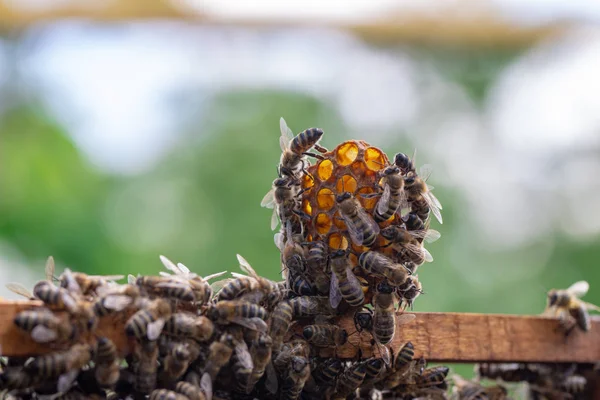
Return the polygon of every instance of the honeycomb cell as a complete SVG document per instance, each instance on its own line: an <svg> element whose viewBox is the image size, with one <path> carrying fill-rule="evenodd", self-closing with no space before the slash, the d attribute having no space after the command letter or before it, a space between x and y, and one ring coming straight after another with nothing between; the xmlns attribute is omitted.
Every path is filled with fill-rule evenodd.
<svg viewBox="0 0 600 400"><path fill-rule="evenodd" d="M305 174L302 178L302 187L305 189L311 188L315 185L315 181L313 176L309 174Z"/></svg>
<svg viewBox="0 0 600 400"><path fill-rule="evenodd" d="M334 233L329 236L328 243L330 248L335 249L340 249L344 250L348 248L348 239L344 236L339 233Z"/></svg>
<svg viewBox="0 0 600 400"><path fill-rule="evenodd" d="M353 193L355 192L357 188L357 184L356 179L350 175L345 175L338 179L338 180L336 184L336 189L338 193L348 192Z"/></svg>
<svg viewBox="0 0 600 400"><path fill-rule="evenodd" d="M329 188L324 188L318 191L317 198L317 204L320 210L330 210L334 206L335 202L335 195Z"/></svg>
<svg viewBox="0 0 600 400"><path fill-rule="evenodd" d="M333 221L335 225L338 229L342 230L346 229L346 225L345 225L344 221L340 215L339 212L336 211L335 215L334 213Z"/></svg>
<svg viewBox="0 0 600 400"><path fill-rule="evenodd" d="M362 176L367 172L373 172L371 171L367 171L366 167L364 162L358 161L354 161L356 162L352 163L350 167L353 174L358 177Z"/></svg>
<svg viewBox="0 0 600 400"><path fill-rule="evenodd" d="M373 171L378 171L384 168L386 161L382 152L378 148L370 147L365 150L364 159L367 168Z"/></svg>
<svg viewBox="0 0 600 400"><path fill-rule="evenodd" d="M358 147L356 143L351 141L342 144L337 148L336 155L336 160L339 165L344 166L349 165L356 160L358 153Z"/></svg>
<svg viewBox="0 0 600 400"><path fill-rule="evenodd" d="M330 230L332 226L332 221L330 217L326 214L322 213L319 213L316 218L315 221L315 227L317 231L320 235L324 235L327 234Z"/></svg>
<svg viewBox="0 0 600 400"><path fill-rule="evenodd" d="M349 256L349 258L351 265L355 266L358 265L358 259L356 255L352 253Z"/></svg>
<svg viewBox="0 0 600 400"><path fill-rule="evenodd" d="M329 160L328 159L321 161L318 165L317 170L317 174L318 178L322 181L324 181L328 180L331 176L333 172L333 163Z"/></svg>
<svg viewBox="0 0 600 400"><path fill-rule="evenodd" d="M311 207L310 202L308 199L304 199L302 202L302 211L308 214L308 215L312 215L312 205Z"/></svg>
<svg viewBox="0 0 600 400"><path fill-rule="evenodd" d="M364 187L359 189L357 193L356 197L364 208L369 211L373 210L379 199L379 196L369 197L363 197L366 195L372 194L376 192L372 187Z"/></svg>

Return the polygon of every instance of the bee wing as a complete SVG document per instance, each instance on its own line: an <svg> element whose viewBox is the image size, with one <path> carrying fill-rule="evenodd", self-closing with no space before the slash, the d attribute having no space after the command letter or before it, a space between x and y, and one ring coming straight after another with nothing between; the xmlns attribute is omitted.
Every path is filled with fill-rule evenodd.
<svg viewBox="0 0 600 400"><path fill-rule="evenodd" d="M75 293L79 294L81 293L81 289L79 285L73 276L71 270L68 268L66 268L63 273L63 275L67 285L66 288L70 293Z"/></svg>
<svg viewBox="0 0 600 400"><path fill-rule="evenodd" d="M277 374L274 367L272 362L269 362L266 367L265 373L266 377L265 383L265 387L270 393L275 394L278 392L278 381Z"/></svg>
<svg viewBox="0 0 600 400"><path fill-rule="evenodd" d="M275 207L275 198L274 194L275 192L275 188L271 188L266 194L261 201L260 205L263 207L267 208L271 208L271 209Z"/></svg>
<svg viewBox="0 0 600 400"><path fill-rule="evenodd" d="M39 343L44 343L51 342L57 339L58 335L56 331L41 325L36 325L31 332L31 336L33 340Z"/></svg>
<svg viewBox="0 0 600 400"><path fill-rule="evenodd" d="M148 323L147 328L147 336L150 341L153 341L158 339L161 333L166 321L164 319L160 318L155 321Z"/></svg>
<svg viewBox="0 0 600 400"><path fill-rule="evenodd" d="M439 202L437 199L431 192L427 191L427 192L422 193L422 197L426 202L432 213L436 218L440 224L443 224L443 221L442 216L440 211L442 207L438 207Z"/></svg>
<svg viewBox="0 0 600 400"><path fill-rule="evenodd" d="M337 277L335 273L332 273L331 276L330 285L330 289L329 298L330 304L333 309L336 309L339 305L342 299L342 297L341 293L339 289L339 282Z"/></svg>
<svg viewBox="0 0 600 400"><path fill-rule="evenodd" d="M184 274L186 275L190 275L191 273L190 269L182 263L177 263L177 266L180 271Z"/></svg>
<svg viewBox="0 0 600 400"><path fill-rule="evenodd" d="M231 278L226 278L212 283L210 286L213 291L213 292L217 292L221 289L227 284L233 281L233 279Z"/></svg>
<svg viewBox="0 0 600 400"><path fill-rule="evenodd" d="M575 296L579 298L585 296L589 290L589 283L585 281L579 281L571 285L567 290L568 292Z"/></svg>
<svg viewBox="0 0 600 400"><path fill-rule="evenodd" d="M275 244L280 251L281 252L283 253L285 247L284 242L283 236L285 236L280 232L279 232L274 235L274 240Z"/></svg>
<svg viewBox="0 0 600 400"><path fill-rule="evenodd" d="M238 260L240 264L240 269L244 272L253 277L257 277L258 275L256 272L245 258L238 254L236 254Z"/></svg>
<svg viewBox="0 0 600 400"><path fill-rule="evenodd" d="M174 278L173 277L173 275L167 272L161 271L159 271L159 275L162 277Z"/></svg>
<svg viewBox="0 0 600 400"><path fill-rule="evenodd" d="M600 312L600 307L590 303L584 302L582 302L584 306L587 310L591 310Z"/></svg>
<svg viewBox="0 0 600 400"><path fill-rule="evenodd" d="M411 322L416 318L415 314L410 314L404 313L396 316L396 321L397 325L403 325L407 324Z"/></svg>
<svg viewBox="0 0 600 400"><path fill-rule="evenodd" d="M207 276L203 278L204 281L208 281L215 278L219 277L227 273L227 271L220 271L222 272L215 273Z"/></svg>
<svg viewBox="0 0 600 400"><path fill-rule="evenodd" d="M213 395L212 380L209 374L208 373L204 373L201 378L200 383L200 387L201 389L204 393L206 400L212 400Z"/></svg>
<svg viewBox="0 0 600 400"><path fill-rule="evenodd" d="M290 143L294 136L293 133L289 127L288 127L286 122L282 116L280 119L280 130L281 134L280 139L280 147L282 151L286 151L289 147Z"/></svg>
<svg viewBox="0 0 600 400"><path fill-rule="evenodd" d="M377 342L376 341L378 349L382 359L387 366L391 365L391 357L390 350L385 346Z"/></svg>
<svg viewBox="0 0 600 400"><path fill-rule="evenodd" d="M344 220L347 229L351 239L356 245L362 245L364 238L364 232L360 230L358 230L356 226L351 219L344 215L341 216Z"/></svg>
<svg viewBox="0 0 600 400"><path fill-rule="evenodd" d="M421 253L425 262L431 262L433 261L433 257L431 254L425 247L410 243L412 244L408 244L404 245L404 248L408 250L410 252L417 253Z"/></svg>
<svg viewBox="0 0 600 400"><path fill-rule="evenodd" d="M132 303L132 298L128 296L124 295L108 295L104 300L104 304L106 308L111 309L116 311L120 311L124 309Z"/></svg>
<svg viewBox="0 0 600 400"><path fill-rule="evenodd" d="M73 369L61 375L58 379L57 388L60 393L64 393L68 392L74 382L76 378L79 373L79 369Z"/></svg>
<svg viewBox="0 0 600 400"><path fill-rule="evenodd" d="M268 329L266 322L259 318L252 318L234 317L229 319L231 323L232 322L252 330L255 330L263 333L267 333Z"/></svg>
<svg viewBox="0 0 600 400"><path fill-rule="evenodd" d="M416 238L423 239L427 242L430 243L437 241L441 236L440 232L436 230L432 229L423 229L425 230L420 230L410 231L410 235Z"/></svg>
<svg viewBox="0 0 600 400"><path fill-rule="evenodd" d="M276 229L279 223L279 218L276 209L274 209L271 218L271 229L274 230Z"/></svg>
<svg viewBox="0 0 600 400"><path fill-rule="evenodd" d="M239 362L241 363L244 368L250 369L254 369L254 364L246 342L242 340L235 346L235 353L237 357Z"/></svg>
<svg viewBox="0 0 600 400"><path fill-rule="evenodd" d="M433 171L433 169L432 165L428 164L425 164L419 168L419 177L425 181L429 180L428 179L431 175ZM414 161L413 159L413 163L414 165Z"/></svg>
<svg viewBox="0 0 600 400"><path fill-rule="evenodd" d="M347 268L346 269L346 276L348 280L349 281L350 281L352 286L358 287L362 287L361 283L360 282L349 267Z"/></svg>
<svg viewBox="0 0 600 400"><path fill-rule="evenodd" d="M55 265L54 258L50 255L46 261L45 268L46 281L52 282L54 278L55 269Z"/></svg>
<svg viewBox="0 0 600 400"><path fill-rule="evenodd" d="M133 285L135 285L137 279L134 275L130 274L128 274L127 278L128 284Z"/></svg>
<svg viewBox="0 0 600 400"><path fill-rule="evenodd" d="M77 303L73 297L68 293L66 292L62 292L62 297L61 295L64 305L65 303L65 308L71 312L75 312L78 308Z"/></svg>
<svg viewBox="0 0 600 400"><path fill-rule="evenodd" d="M377 208L376 210L378 214L382 214L386 212L387 210L391 195L391 190L389 185L385 183L383 193L377 204Z"/></svg>
<svg viewBox="0 0 600 400"><path fill-rule="evenodd" d="M166 269L171 271L175 274L181 274L182 272L171 260L166 257L162 255L159 256L159 257L162 263Z"/></svg>
<svg viewBox="0 0 600 400"><path fill-rule="evenodd" d="M34 298L33 293L32 295L31 291L26 288L21 284L17 283L9 283L4 286L12 292L30 299Z"/></svg>

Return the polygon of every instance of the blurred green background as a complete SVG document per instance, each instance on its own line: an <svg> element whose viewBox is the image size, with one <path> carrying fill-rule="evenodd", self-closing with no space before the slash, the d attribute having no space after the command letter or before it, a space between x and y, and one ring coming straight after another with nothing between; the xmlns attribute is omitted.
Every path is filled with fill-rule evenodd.
<svg viewBox="0 0 600 400"><path fill-rule="evenodd" d="M389 156L418 149L418 164L429 163L435 168L430 181L443 205L444 224L431 223L443 236L428 248L436 260L418 269L425 293L415 304L415 310L535 314L543 311L546 289L563 288L583 278L592 284L587 301L600 304L599 182L600 102L597 96L600 36L596 29L575 24L553 35L513 40L497 34L484 43L471 43L458 34L451 42L430 38L427 23L410 35L327 27L251 27L170 21L104 22L63 19L49 23L12 27L7 25L0 35L0 276L4 282L17 281L30 285L43 277L44 258L53 254L58 265L93 274L156 274L162 267L158 257L161 253L203 275L223 270L237 271L236 252L245 256L260 274L277 280L281 268L269 224L271 211L258 206L274 179L279 158L279 119L282 115L295 133L312 126L324 128L323 145L330 148L349 138L363 139L384 149ZM474 37L486 34L486 18L471 17L480 23ZM529 30L515 22L514 32ZM1 296L17 297L2 287Z"/></svg>

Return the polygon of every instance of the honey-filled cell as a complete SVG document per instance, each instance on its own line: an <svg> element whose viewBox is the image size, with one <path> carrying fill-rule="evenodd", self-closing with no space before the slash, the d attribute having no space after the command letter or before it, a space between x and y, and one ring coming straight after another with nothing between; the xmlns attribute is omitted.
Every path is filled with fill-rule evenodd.
<svg viewBox="0 0 600 400"><path fill-rule="evenodd" d="M311 188L313 187L315 183L314 178L312 175L307 173L302 178L302 187L305 189Z"/></svg>
<svg viewBox="0 0 600 400"><path fill-rule="evenodd" d="M364 163L360 161L355 161L355 162L351 164L350 169L351 167L352 172L355 176L360 177L364 175L368 172L373 172L366 169L365 163Z"/></svg>
<svg viewBox="0 0 600 400"><path fill-rule="evenodd" d="M348 247L348 239L344 236L339 233L334 233L329 236L328 243L330 248L333 249L339 249L346 250Z"/></svg>
<svg viewBox="0 0 600 400"><path fill-rule="evenodd" d="M364 187L359 189L356 195L356 197L364 208L369 211L373 210L378 201L381 196L365 197L363 196L370 195L376 192L372 187Z"/></svg>
<svg viewBox="0 0 600 400"><path fill-rule="evenodd" d="M370 147L365 150L364 159L366 165L369 170L374 171L378 171L385 167L386 161L382 151L374 147Z"/></svg>
<svg viewBox="0 0 600 400"><path fill-rule="evenodd" d="M338 180L336 184L336 189L338 193L348 192L353 193L356 191L357 187L357 181L350 175L345 175L338 179Z"/></svg>
<svg viewBox="0 0 600 400"><path fill-rule="evenodd" d="M309 215L312 215L312 207L309 200L307 199L306 198L303 202L302 207L303 212L304 212Z"/></svg>
<svg viewBox="0 0 600 400"><path fill-rule="evenodd" d="M345 230L346 228L346 226L344 221L340 215L338 211L337 210L333 217L333 222L336 227L341 230Z"/></svg>
<svg viewBox="0 0 600 400"><path fill-rule="evenodd" d="M327 234L330 230L332 226L332 221L330 217L326 214L322 213L319 213L316 218L315 221L315 227L317 231L320 235L324 235Z"/></svg>
<svg viewBox="0 0 600 400"><path fill-rule="evenodd" d="M339 165L344 166L349 165L356 160L358 153L358 145L354 142L350 141L342 144L337 148L336 153L336 160Z"/></svg>
<svg viewBox="0 0 600 400"><path fill-rule="evenodd" d="M317 174L318 178L322 181L324 181L328 180L331 176L333 172L333 163L329 160L328 159L321 161L317 166Z"/></svg>
<svg viewBox="0 0 600 400"><path fill-rule="evenodd" d="M324 188L318 191L317 198L317 204L320 210L329 210L334 207L335 201L335 195L329 188Z"/></svg>

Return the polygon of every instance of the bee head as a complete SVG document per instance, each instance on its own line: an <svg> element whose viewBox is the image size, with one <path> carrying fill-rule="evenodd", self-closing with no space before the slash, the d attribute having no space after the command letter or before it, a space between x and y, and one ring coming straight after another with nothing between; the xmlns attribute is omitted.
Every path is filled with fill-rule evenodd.
<svg viewBox="0 0 600 400"><path fill-rule="evenodd" d="M333 259L345 257L347 255L347 251L343 249L338 249L332 253L330 257Z"/></svg>
<svg viewBox="0 0 600 400"><path fill-rule="evenodd" d="M384 281L377 285L377 292L382 293L389 294L393 293L394 289L395 289L394 286L391 285Z"/></svg>
<svg viewBox="0 0 600 400"><path fill-rule="evenodd" d="M382 229L380 232L381 236L387 240L392 240L395 236L395 227L392 225Z"/></svg>
<svg viewBox="0 0 600 400"><path fill-rule="evenodd" d="M303 330L303 336L306 340L310 340L314 335L314 330L312 326L305 326Z"/></svg>
<svg viewBox="0 0 600 400"><path fill-rule="evenodd" d="M410 185L414 185L416 181L416 180L415 176L409 176L404 178L405 185L409 186Z"/></svg>
<svg viewBox="0 0 600 400"><path fill-rule="evenodd" d="M344 192L336 196L336 202L339 203L351 198L352 196L350 192Z"/></svg>
<svg viewBox="0 0 600 400"><path fill-rule="evenodd" d="M558 292L554 289L553 289L548 292L548 301L550 306L553 306L557 304L559 299Z"/></svg>
<svg viewBox="0 0 600 400"><path fill-rule="evenodd" d="M355 325L358 331L364 330L370 330L372 326L372 314L370 310L366 308L363 308L355 313L354 319Z"/></svg>
<svg viewBox="0 0 600 400"><path fill-rule="evenodd" d="M263 347L271 347L273 344L272 337L266 334L261 334L257 341L258 345L262 346Z"/></svg>
<svg viewBox="0 0 600 400"><path fill-rule="evenodd" d="M278 188L285 187L289 186L290 182L290 180L286 178L278 178L273 181L273 185Z"/></svg>
<svg viewBox="0 0 600 400"><path fill-rule="evenodd" d="M398 166L394 165L392 166L386 167L383 172L383 175L386 176L398 174L400 173L400 169Z"/></svg>

